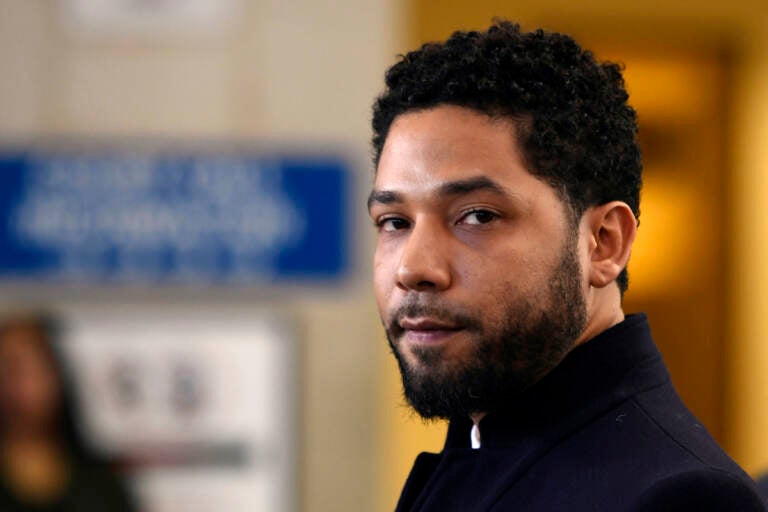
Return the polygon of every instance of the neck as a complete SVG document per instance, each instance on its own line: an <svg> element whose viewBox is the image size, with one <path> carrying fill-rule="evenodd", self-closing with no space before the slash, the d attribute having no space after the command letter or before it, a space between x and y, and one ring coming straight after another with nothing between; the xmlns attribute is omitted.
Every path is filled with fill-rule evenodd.
<svg viewBox="0 0 768 512"><path fill-rule="evenodd" d="M621 294L616 283L612 283L602 288L595 288L591 287L587 295L587 322L581 334L575 342L574 347L582 344L590 340L606 330L623 321L625 316L621 306Z"/></svg>
<svg viewBox="0 0 768 512"><path fill-rule="evenodd" d="M488 413L484 412L474 412L476 413L471 413L470 416L471 419L475 425L479 425L479 424L482 419Z"/></svg>
<svg viewBox="0 0 768 512"><path fill-rule="evenodd" d="M56 431L48 422L35 422L19 420L8 422L1 431L0 444L4 445L15 444L45 444L55 442L58 438Z"/></svg>
<svg viewBox="0 0 768 512"><path fill-rule="evenodd" d="M57 501L64 493L69 477L71 468L70 461L61 445L53 439L46 439L28 436L24 438L3 440L1 456L0 460L7 484L15 493L26 501L43 504Z"/></svg>
<svg viewBox="0 0 768 512"><path fill-rule="evenodd" d="M0 449L6 458L22 457L29 454L40 455L46 454L51 455L58 456L63 453L62 446L58 439L50 436L26 435L18 435L14 436L5 436L0 443Z"/></svg>
<svg viewBox="0 0 768 512"><path fill-rule="evenodd" d="M587 296L587 322L581 334L574 343L573 348L587 342L604 331L623 321L625 317L621 304L621 294L617 285L613 283L603 288L597 288L591 287ZM479 425L480 421L486 416L487 412L475 412L468 415L475 425Z"/></svg>

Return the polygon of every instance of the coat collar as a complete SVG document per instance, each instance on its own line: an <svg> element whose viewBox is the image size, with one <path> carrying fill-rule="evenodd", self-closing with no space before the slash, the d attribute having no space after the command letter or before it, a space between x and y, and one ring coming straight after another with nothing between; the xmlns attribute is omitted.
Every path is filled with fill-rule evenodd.
<svg viewBox="0 0 768 512"><path fill-rule="evenodd" d="M642 314L635 314L574 349L547 375L521 395L510 400L506 410L488 413L479 424L483 448L514 448L534 439L542 441L549 435L555 435L555 429L561 433L566 424L574 428L640 391L660 385L669 380L668 372L652 339L646 316ZM470 430L473 423L467 418L457 418L450 422L444 450L470 448Z"/></svg>

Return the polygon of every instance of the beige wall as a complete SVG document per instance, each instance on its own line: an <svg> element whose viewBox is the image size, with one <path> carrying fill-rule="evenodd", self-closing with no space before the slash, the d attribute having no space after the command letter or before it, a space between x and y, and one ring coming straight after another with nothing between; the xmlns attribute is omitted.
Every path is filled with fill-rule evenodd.
<svg viewBox="0 0 768 512"><path fill-rule="evenodd" d="M242 13L232 33L203 37L99 37L74 34L61 27L59 3L52 0L0 0L0 143L59 135L220 140L235 139L296 149L335 148L343 152L357 168L355 269L349 281L333 289L303 288L265 292L254 290L200 292L176 291L39 289L0 291L0 306L18 302L44 303L72 314L98 303L139 312L144 308L161 308L165 302L203 304L210 308L275 307L295 317L303 333L301 371L299 502L301 510L331 512L373 510L377 494L380 427L377 423L379 372L387 353L374 334L379 330L369 285L370 236L363 197L371 179L367 158L370 104L382 84L382 73L395 54L400 3L386 0L290 1L241 1Z"/></svg>
<svg viewBox="0 0 768 512"><path fill-rule="evenodd" d="M347 140L364 145L369 137L368 112L374 94L379 90L383 70L396 51L398 3L381 0L315 2L307 0L285 2L241 0L241 15L230 33L215 35L164 37L154 36L101 36L75 33L62 24L61 3L53 0L0 0L0 61L4 67L0 82L0 137L46 133L240 137L244 136L283 137L293 142L301 137L323 140Z"/></svg>

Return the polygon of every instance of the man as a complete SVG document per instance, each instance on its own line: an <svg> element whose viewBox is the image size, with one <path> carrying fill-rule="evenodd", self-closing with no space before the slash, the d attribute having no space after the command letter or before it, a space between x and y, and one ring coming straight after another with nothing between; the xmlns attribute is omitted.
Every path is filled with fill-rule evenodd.
<svg viewBox="0 0 768 512"><path fill-rule="evenodd" d="M376 179L367 204L378 233L374 269L377 302L386 333L401 370L406 399L422 417L451 420L443 452L420 454L400 496L397 511L550 511L765 510L748 476L724 453L679 400L642 315L624 316L620 301L628 283L626 268L637 227L641 170L634 111L629 107L619 66L598 62L567 36L540 31L528 33L508 22L498 22L485 32L456 32L444 43L428 44L406 55L386 73L386 88L373 107L373 144Z"/></svg>

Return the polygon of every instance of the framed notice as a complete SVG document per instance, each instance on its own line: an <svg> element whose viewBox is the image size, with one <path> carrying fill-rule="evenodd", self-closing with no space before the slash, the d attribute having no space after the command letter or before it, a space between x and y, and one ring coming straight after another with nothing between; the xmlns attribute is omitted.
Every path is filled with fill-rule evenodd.
<svg viewBox="0 0 768 512"><path fill-rule="evenodd" d="M350 214L352 173L342 157L331 155L292 155L249 152L105 150L72 148L57 150L24 149L0 151L0 175L4 181L0 194L0 280L19 282L138 285L251 285L318 282L329 283L344 279L350 267Z"/></svg>
<svg viewBox="0 0 768 512"><path fill-rule="evenodd" d="M298 406L296 380L299 373L295 340L285 321L267 315L199 308L189 311L146 308L80 312L69 319L64 343L77 375L88 437L103 451L127 462L128 471L146 512L214 512L291 511L295 509L297 432L294 414Z"/></svg>

